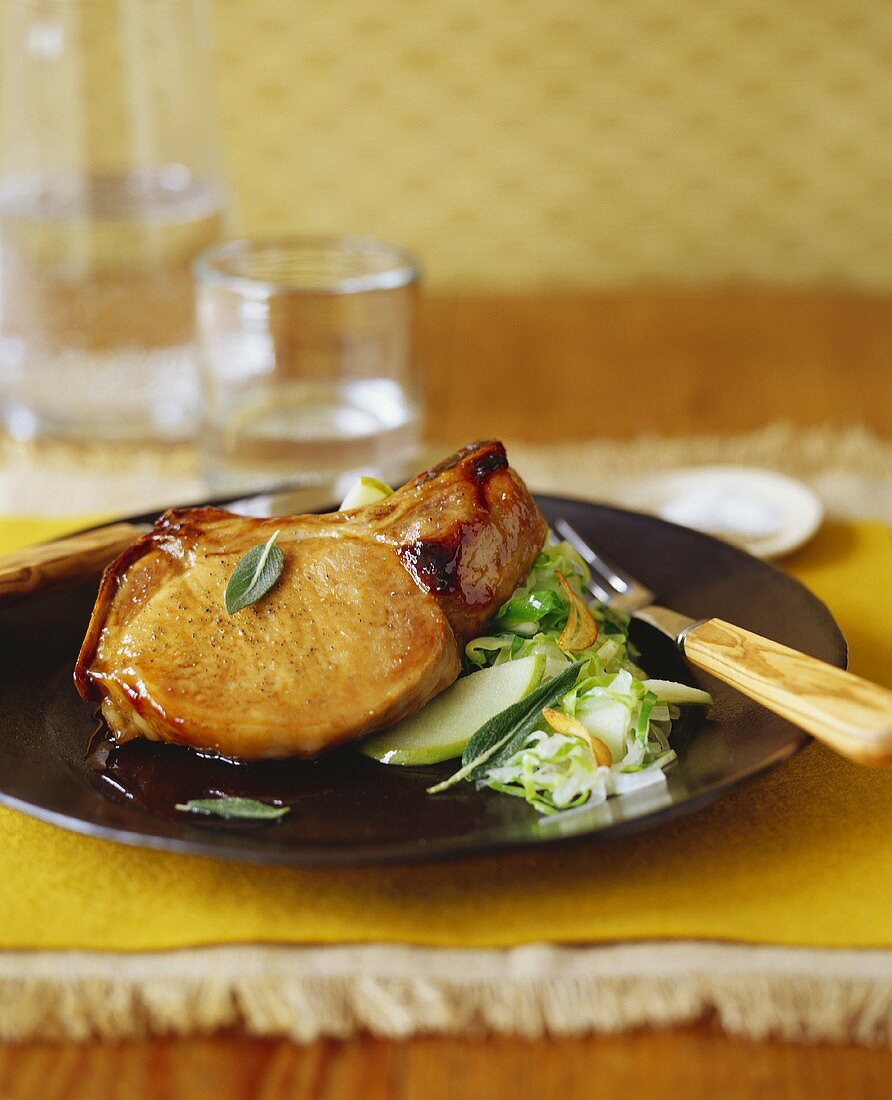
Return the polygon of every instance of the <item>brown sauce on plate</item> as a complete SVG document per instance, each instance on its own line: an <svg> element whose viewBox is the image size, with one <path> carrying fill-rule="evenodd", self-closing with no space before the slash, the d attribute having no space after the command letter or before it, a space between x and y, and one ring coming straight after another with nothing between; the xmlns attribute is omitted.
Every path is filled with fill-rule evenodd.
<svg viewBox="0 0 892 1100"><path fill-rule="evenodd" d="M305 796L319 797L320 789L330 783L334 787L343 768L343 752L335 752L313 761L296 759L259 761L244 763L197 751L189 747L146 740L141 738L118 745L103 723L87 747L85 764L93 786L105 796L118 803L135 804L153 814L197 824L221 827L270 827L275 821L225 818L179 810L176 806L193 800L223 796L249 798L271 805L295 807Z"/></svg>

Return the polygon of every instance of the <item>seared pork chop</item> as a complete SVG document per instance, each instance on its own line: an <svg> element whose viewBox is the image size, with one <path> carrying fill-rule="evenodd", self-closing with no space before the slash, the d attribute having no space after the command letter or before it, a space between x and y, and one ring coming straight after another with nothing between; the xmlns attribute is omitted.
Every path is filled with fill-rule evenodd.
<svg viewBox="0 0 892 1100"><path fill-rule="evenodd" d="M390 725L418 710L459 676L462 646L480 631L529 570L546 534L546 524L521 479L510 468L500 442L472 444L377 504L341 513L255 520L210 507L170 511L107 568L74 673L82 697L100 700L106 723L120 742L138 736L188 745L238 759L316 755L322 751ZM222 596L238 559L277 530L286 565L278 584L259 601L229 617Z"/></svg>

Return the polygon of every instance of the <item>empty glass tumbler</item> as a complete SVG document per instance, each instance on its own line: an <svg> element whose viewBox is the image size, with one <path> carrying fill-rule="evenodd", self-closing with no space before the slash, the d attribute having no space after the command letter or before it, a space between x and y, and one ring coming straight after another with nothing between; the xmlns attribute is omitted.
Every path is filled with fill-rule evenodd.
<svg viewBox="0 0 892 1100"><path fill-rule="evenodd" d="M418 265L404 249L371 238L282 240L263 243L235 240L211 249L196 261L198 336L201 360L204 407L202 435L206 472L212 488L220 492L247 491L279 485L329 486L337 494L362 473L397 482L411 472L417 457L421 412L421 379L415 352L414 323Z"/></svg>
<svg viewBox="0 0 892 1100"><path fill-rule="evenodd" d="M0 413L4 427L18 438L53 436L90 439L177 439L193 434L198 410L198 384L193 337L194 309L189 265L197 253L222 236L225 197L220 182L208 45L209 19L204 0L3 0L3 101L0 164Z"/></svg>

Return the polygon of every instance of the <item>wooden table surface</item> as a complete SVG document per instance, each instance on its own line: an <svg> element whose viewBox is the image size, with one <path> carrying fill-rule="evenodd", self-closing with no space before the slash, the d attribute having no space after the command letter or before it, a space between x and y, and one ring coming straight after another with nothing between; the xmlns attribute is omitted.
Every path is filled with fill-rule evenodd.
<svg viewBox="0 0 892 1100"><path fill-rule="evenodd" d="M892 298L838 292L806 293L724 289L704 291L616 291L600 294L440 297L425 304L422 329L424 360L428 375L428 432L433 438L450 440L492 436L543 442L562 438L629 437L647 431L667 435L746 432L778 418L800 425L863 423L892 438Z"/></svg>
<svg viewBox="0 0 892 1100"><path fill-rule="evenodd" d="M449 442L493 434L533 441L592 436L631 436L644 430L673 434L746 431L782 417L798 425L862 423L892 438L892 302L880 297L835 291L787 292L725 288L707 291L658 290L513 296L445 295L423 304L421 331L428 377L428 435ZM654 1099L683 1096L688 1100L755 1096L845 1100L887 1096L892 1073L892 1051L748 1041L723 1036L707 1020L695 1027L668 1031L531 1042L506 1038L482 1040L425 1037L401 1044L363 1038L344 1043L320 1042L305 1048L236 1036L117 1044L20 1044L0 1048L0 1100L133 1100L139 1098L238 1100L296 1097L312 1100L361 1100L464 1097L490 1100L619 1094Z"/></svg>

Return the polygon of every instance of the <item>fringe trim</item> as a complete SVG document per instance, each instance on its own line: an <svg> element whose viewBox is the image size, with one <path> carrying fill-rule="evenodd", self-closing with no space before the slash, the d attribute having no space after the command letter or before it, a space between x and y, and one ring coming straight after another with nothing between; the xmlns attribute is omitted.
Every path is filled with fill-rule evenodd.
<svg viewBox="0 0 892 1100"><path fill-rule="evenodd" d="M594 440L548 445L508 443L512 463L533 488L621 502L628 487L622 482L673 467L702 464L747 464L776 469L807 480L820 492L832 512L844 516L888 515L892 469L892 445L865 427L822 426L803 429L778 421L754 432L736 436L707 435L687 437L642 436L629 440ZM208 492L199 475L196 452L188 446L128 449L126 455L115 445L66 444L62 442L20 443L0 436L0 510L10 514L35 514L35 500L40 514L62 516L93 514L97 511L129 513L201 499ZM442 457L442 448L434 448L426 457L432 462Z"/></svg>
<svg viewBox="0 0 892 1100"><path fill-rule="evenodd" d="M533 1038L680 1025L713 1015L727 1032L755 1039L773 1037L800 1042L851 1042L879 1046L892 1043L892 952L795 949L682 942L585 947L529 945L505 951L440 949L397 945L366 945L342 947L230 946L155 953L8 952L0 956L0 1038L8 1042L29 1039L130 1039L162 1035L208 1034L233 1027L253 1035L285 1037L303 1043L326 1037L342 1039L361 1031L396 1040L420 1033L457 1034L503 1033Z"/></svg>
<svg viewBox="0 0 892 1100"><path fill-rule="evenodd" d="M648 474L659 468L718 463L744 463L780 469L800 477L809 477L833 470L870 478L892 477L892 442L883 440L867 427L858 425L842 428L830 426L799 428L785 421L778 421L743 435L705 435L673 437L645 434L629 440L600 439L550 444L511 443L512 464L521 469L517 452L523 453L523 472L526 480L526 462L553 468L555 473L566 477L568 472L589 472L597 474L606 468L621 476Z"/></svg>
<svg viewBox="0 0 892 1100"><path fill-rule="evenodd" d="M511 443L508 448L513 465L533 489L638 507L639 496L650 476L673 468L715 464L748 465L777 470L805 481L821 496L829 515L839 518L882 518L892 521L892 445L864 427L835 428L826 426L803 429L778 421L746 435L732 436L709 435L673 438L647 435L624 441L596 440L540 445Z"/></svg>

